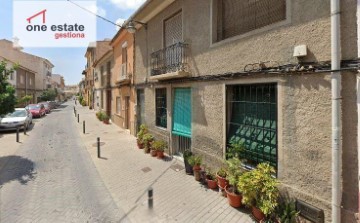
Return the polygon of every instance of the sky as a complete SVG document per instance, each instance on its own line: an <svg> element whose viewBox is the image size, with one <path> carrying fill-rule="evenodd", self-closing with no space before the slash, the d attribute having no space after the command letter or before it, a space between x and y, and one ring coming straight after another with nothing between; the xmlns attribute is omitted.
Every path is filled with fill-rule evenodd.
<svg viewBox="0 0 360 223"><path fill-rule="evenodd" d="M81 74L85 67L86 62L85 55L86 48L24 48L23 51L29 53L48 59L54 64L53 73L64 76L66 86L67 85L78 84L83 76ZM145 0L97 0L97 7L90 10L104 17L109 20L121 25L123 21L130 17L133 13ZM13 0L0 0L0 39L5 39L12 40L13 36L13 23L12 18L13 4ZM97 40L102 40L106 38L111 38L117 33L117 26L98 18L97 21ZM67 1L65 0L56 0L59 1ZM44 0L37 0L42 1Z"/></svg>

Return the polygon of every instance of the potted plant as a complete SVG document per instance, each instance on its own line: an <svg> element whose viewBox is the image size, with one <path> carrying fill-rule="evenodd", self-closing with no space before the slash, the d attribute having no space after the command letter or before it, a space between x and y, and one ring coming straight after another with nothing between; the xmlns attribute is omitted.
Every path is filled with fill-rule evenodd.
<svg viewBox="0 0 360 223"><path fill-rule="evenodd" d="M218 185L217 184L216 174L209 169L208 170L206 173L206 179L207 185L209 189L217 189Z"/></svg>
<svg viewBox="0 0 360 223"><path fill-rule="evenodd" d="M239 177L240 177L243 172L242 170L240 158L234 157L226 161L227 165L227 174L226 179L230 182L226 185L225 189L227 196L229 204L233 207L237 208L241 206L241 202L242 196L237 187Z"/></svg>
<svg viewBox="0 0 360 223"><path fill-rule="evenodd" d="M280 223L294 223L296 222L296 218L299 214L299 213L296 209L295 201L288 201L284 200L282 201L281 201L276 209L276 220Z"/></svg>
<svg viewBox="0 0 360 223"><path fill-rule="evenodd" d="M235 157L239 158L240 157L242 152L245 150L245 147L243 143L241 142L236 142L232 141L227 149L227 151L226 155L227 159L230 159Z"/></svg>
<svg viewBox="0 0 360 223"><path fill-rule="evenodd" d="M228 180L226 179L227 173L227 171L225 167L221 167L217 172L216 174L218 185L221 189L225 189L226 185L228 185Z"/></svg>
<svg viewBox="0 0 360 223"><path fill-rule="evenodd" d="M108 115L105 113L103 113L102 118L104 124L109 124L109 119L110 119Z"/></svg>
<svg viewBox="0 0 360 223"><path fill-rule="evenodd" d="M247 205L252 207L252 213L254 217L259 221L264 219L272 214L275 210L278 204L277 199L278 201L279 191L277 187L278 183L277 179L272 176L275 172L274 168L267 163L261 163L257 165L257 168L243 174L239 177L237 187L238 185L238 190L242 192L243 199L243 203Z"/></svg>
<svg viewBox="0 0 360 223"><path fill-rule="evenodd" d="M138 133L137 134L137 145L139 149L143 149L144 148L143 137L148 131L147 127L143 124L141 126L140 124L140 129Z"/></svg>
<svg viewBox="0 0 360 223"><path fill-rule="evenodd" d="M200 181L201 179L200 173L201 169L200 164L201 166L202 160L203 159L199 156L193 155L190 157L189 157L188 161L189 163L193 168L195 179L196 181Z"/></svg>
<svg viewBox="0 0 360 223"><path fill-rule="evenodd" d="M155 148L154 150L153 143L150 150L150 154L152 157L156 157L157 155L157 151ZM154 143L157 141L152 142Z"/></svg>
<svg viewBox="0 0 360 223"><path fill-rule="evenodd" d="M188 159L192 156L192 152L189 150L185 150L183 156L184 160L185 170L186 174L191 175L193 174L193 170L191 165L189 164Z"/></svg>
<svg viewBox="0 0 360 223"><path fill-rule="evenodd" d="M164 151L167 146L167 143L166 142L162 140L157 140L159 141L154 141L152 145L152 148L155 149L157 158L160 159L162 159L164 156Z"/></svg>
<svg viewBox="0 0 360 223"><path fill-rule="evenodd" d="M150 133L146 133L145 135L144 133L143 140L142 138L144 145L144 152L146 153L150 153L151 147L152 141L153 143L154 138Z"/></svg>

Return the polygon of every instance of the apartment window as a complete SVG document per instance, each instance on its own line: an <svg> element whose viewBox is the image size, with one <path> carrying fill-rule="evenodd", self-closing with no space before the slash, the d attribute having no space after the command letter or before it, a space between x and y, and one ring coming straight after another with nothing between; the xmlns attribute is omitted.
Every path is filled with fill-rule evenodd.
<svg viewBox="0 0 360 223"><path fill-rule="evenodd" d="M164 21L164 43L165 47L167 47L179 42L182 41L182 12L180 12L178 13Z"/></svg>
<svg viewBox="0 0 360 223"><path fill-rule="evenodd" d="M116 97L116 113L120 115L121 113L121 97Z"/></svg>
<svg viewBox="0 0 360 223"><path fill-rule="evenodd" d="M166 88L162 88L160 89L156 89L156 102L155 100L156 106L156 126L167 128L167 112L166 93Z"/></svg>
<svg viewBox="0 0 360 223"><path fill-rule="evenodd" d="M217 7L217 29L217 40L220 41L228 38L246 33L286 19L286 0L248 0L244 1L234 0L215 0Z"/></svg>
<svg viewBox="0 0 360 223"><path fill-rule="evenodd" d="M24 76L25 75L20 75L20 84L24 84L24 78L25 80Z"/></svg>
<svg viewBox="0 0 360 223"><path fill-rule="evenodd" d="M29 85L32 86L32 78L29 78Z"/></svg>
<svg viewBox="0 0 360 223"><path fill-rule="evenodd" d="M227 86L227 147L232 144L241 143L245 146L245 150L238 155L242 158L244 158L249 165L254 166L262 162L268 162L277 169L277 92L277 84L257 84L255 85L243 85Z"/></svg>
<svg viewBox="0 0 360 223"><path fill-rule="evenodd" d="M13 77L13 73L11 73L9 77L9 80L13 80L14 78Z"/></svg>

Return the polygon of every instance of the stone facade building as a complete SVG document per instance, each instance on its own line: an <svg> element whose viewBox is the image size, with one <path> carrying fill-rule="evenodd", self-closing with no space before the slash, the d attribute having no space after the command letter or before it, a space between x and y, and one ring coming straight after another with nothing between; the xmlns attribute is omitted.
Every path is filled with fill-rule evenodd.
<svg viewBox="0 0 360 223"><path fill-rule="evenodd" d="M181 155L186 148L202 156L206 165L219 166L225 157L228 145L233 142L243 142L246 148L242 155L247 159L247 167L251 168L260 162L269 162L275 167L282 186L291 196L304 201L324 211L325 215L325 222L331 222L331 137L332 133L331 118L331 50L330 1L294 1L286 0L256 1L216 0L204 1L182 0L175 1L149 0L127 21L139 21L147 25L136 24L135 43L134 79L137 89L138 126L142 123L146 124L154 135L167 141L169 145L168 154ZM341 177L342 189L341 222L356 222L355 215L358 211L357 113L356 90L356 69L351 68L352 61L358 58L357 45L356 1L341 1L341 8L341 27L342 91L341 105L342 137L341 143L342 153L342 173Z"/></svg>

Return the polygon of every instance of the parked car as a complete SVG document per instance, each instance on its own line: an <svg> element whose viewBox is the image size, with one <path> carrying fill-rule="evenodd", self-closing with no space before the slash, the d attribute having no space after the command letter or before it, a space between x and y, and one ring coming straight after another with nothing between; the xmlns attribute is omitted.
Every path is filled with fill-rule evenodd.
<svg viewBox="0 0 360 223"><path fill-rule="evenodd" d="M46 113L47 114L49 114L50 113L52 108L51 107L49 103L47 102L41 102L37 104L39 104L44 105Z"/></svg>
<svg viewBox="0 0 360 223"><path fill-rule="evenodd" d="M0 130L14 130L18 128L23 129L28 129L29 127L32 123L32 113L28 110L24 108L16 108L14 112L8 114L2 117L0 117Z"/></svg>
<svg viewBox="0 0 360 223"><path fill-rule="evenodd" d="M59 105L57 102L53 101L48 101L49 104L51 109L54 109L58 107Z"/></svg>
<svg viewBox="0 0 360 223"><path fill-rule="evenodd" d="M44 105L40 104L31 104L26 107L31 113L33 117L41 117L45 115L46 113Z"/></svg>

